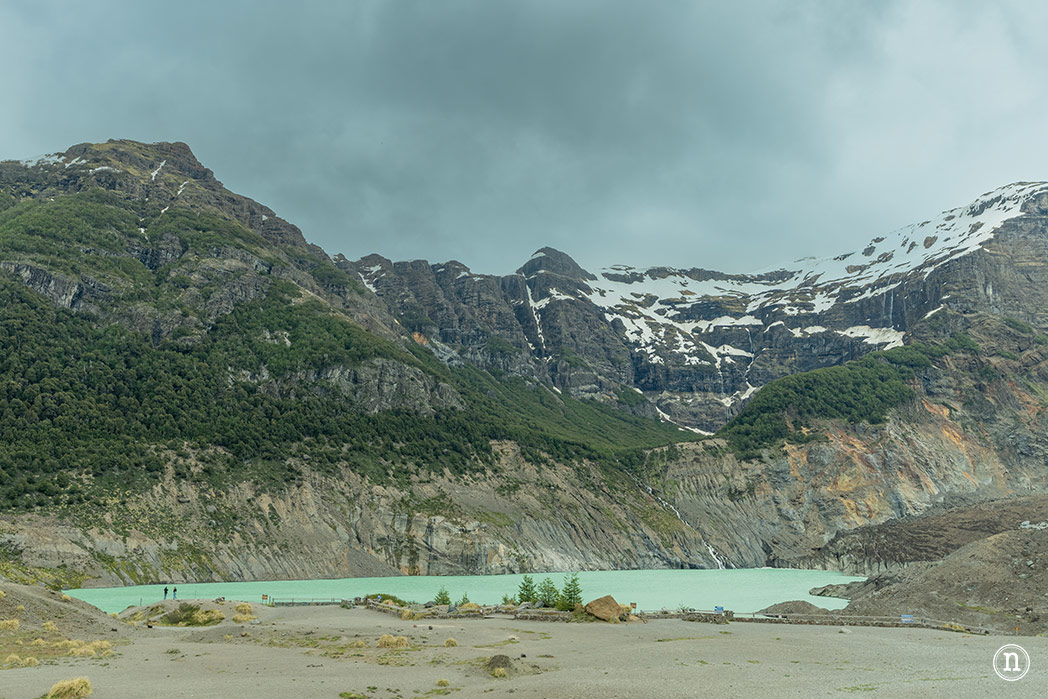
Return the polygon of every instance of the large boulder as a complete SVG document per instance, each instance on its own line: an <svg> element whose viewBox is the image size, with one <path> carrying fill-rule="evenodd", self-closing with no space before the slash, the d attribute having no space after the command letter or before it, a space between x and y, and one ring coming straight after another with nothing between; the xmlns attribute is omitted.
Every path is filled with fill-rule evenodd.
<svg viewBox="0 0 1048 699"><path fill-rule="evenodd" d="M593 616L605 621L611 622L619 620L622 614L622 608L611 595L606 596L593 600L585 605L585 611Z"/></svg>

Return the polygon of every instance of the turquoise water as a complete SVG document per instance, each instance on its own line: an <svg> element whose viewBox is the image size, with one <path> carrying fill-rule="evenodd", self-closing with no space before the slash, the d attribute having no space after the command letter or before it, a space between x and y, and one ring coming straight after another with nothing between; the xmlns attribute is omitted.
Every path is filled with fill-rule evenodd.
<svg viewBox="0 0 1048 699"><path fill-rule="evenodd" d="M864 579L829 571L762 568L730 570L661 570L583 571L579 575L585 601L611 593L619 603L635 602L641 610L675 609L681 606L710 610L719 605L738 612L753 612L778 602L799 599L830 609L844 608L847 600L808 596L807 591L813 587ZM466 593L471 601L482 604L500 603L503 595L514 595L523 575L485 575L480 576L411 576L284 581L178 584L178 598L183 599L224 597L230 600L261 602L262 595L279 598L351 598L374 593L391 594L406 600L424 602L433 598L441 586L445 587L456 602ZM163 598L163 584L112 588L75 589L66 592L107 612L119 612L130 606L153 603ZM547 574L560 588L564 582L565 573ZM533 574L537 584L546 574Z"/></svg>

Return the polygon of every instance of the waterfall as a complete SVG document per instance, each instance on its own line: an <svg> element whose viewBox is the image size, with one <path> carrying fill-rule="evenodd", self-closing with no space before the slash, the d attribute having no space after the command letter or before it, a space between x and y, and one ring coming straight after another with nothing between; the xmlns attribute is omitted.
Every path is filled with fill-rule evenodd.
<svg viewBox="0 0 1048 699"><path fill-rule="evenodd" d="M660 505L674 513L678 520L687 527L698 533L698 530L688 522L674 505L655 493L652 487L642 483L633 473L627 472L638 487L644 490L655 499ZM713 560L716 562L718 569L724 570L726 567L719 555L708 541L703 537L703 543Z"/></svg>

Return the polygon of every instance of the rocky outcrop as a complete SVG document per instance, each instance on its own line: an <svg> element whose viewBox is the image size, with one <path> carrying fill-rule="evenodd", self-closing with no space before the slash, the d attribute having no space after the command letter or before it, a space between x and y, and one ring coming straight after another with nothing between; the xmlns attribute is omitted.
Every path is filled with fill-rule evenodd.
<svg viewBox="0 0 1048 699"><path fill-rule="evenodd" d="M75 310L80 307L84 289L81 284L64 276L52 273L42 268L28 264L5 261L1 261L0 270L14 274L18 277L30 288L50 301L57 306Z"/></svg>

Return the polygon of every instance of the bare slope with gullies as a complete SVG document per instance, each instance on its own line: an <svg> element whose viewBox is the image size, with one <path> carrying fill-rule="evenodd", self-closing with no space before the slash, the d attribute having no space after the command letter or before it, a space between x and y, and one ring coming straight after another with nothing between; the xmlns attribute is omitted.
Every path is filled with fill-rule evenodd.
<svg viewBox="0 0 1048 699"><path fill-rule="evenodd" d="M882 582L876 578L861 588L846 609L847 613L882 615L909 613L941 620L982 626L1003 632L1037 636L1048 631L1048 529L1020 529L1000 533L965 545L938 562L915 564L892 573L885 573Z"/></svg>
<svg viewBox="0 0 1048 699"><path fill-rule="evenodd" d="M1039 634L1048 631L1048 519L1048 497L1040 495L958 505L944 510L864 527L838 535L824 548L827 554L842 562L865 562L869 572L880 571L865 581L814 589L813 594L850 598L847 613L883 615L914 614L944 621L1024 634Z"/></svg>
<svg viewBox="0 0 1048 699"><path fill-rule="evenodd" d="M879 524L839 533L820 550L823 555L835 561L840 568L862 567L865 572L874 573L915 563L939 561L963 546L1002 533L1016 530L1023 522L1036 523L1048 520L1048 495L1035 495L957 505L947 509L938 507L925 514L892 520Z"/></svg>

